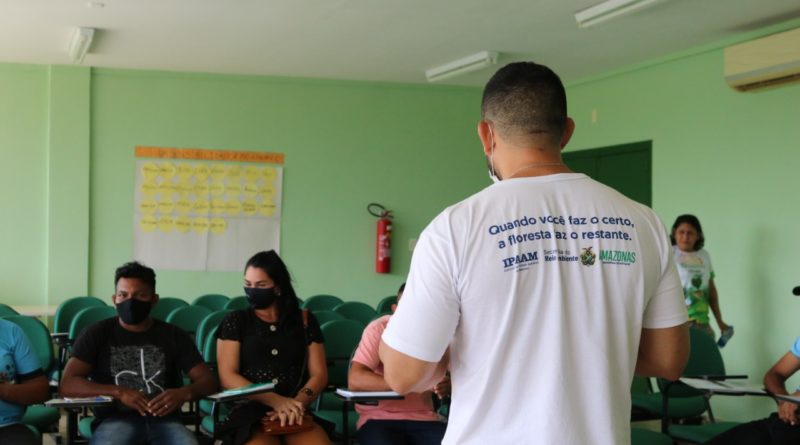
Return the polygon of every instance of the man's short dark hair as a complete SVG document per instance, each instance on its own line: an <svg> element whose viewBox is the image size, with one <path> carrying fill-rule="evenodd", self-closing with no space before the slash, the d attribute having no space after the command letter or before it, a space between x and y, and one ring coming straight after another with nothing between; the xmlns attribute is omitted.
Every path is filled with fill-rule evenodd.
<svg viewBox="0 0 800 445"><path fill-rule="evenodd" d="M548 67L531 62L518 62L509 64L497 71L485 86L481 108L482 118L493 123L496 131L507 137L528 137L548 134L552 140L560 140L566 126L567 106L565 89L559 77Z"/></svg>
<svg viewBox="0 0 800 445"><path fill-rule="evenodd" d="M118 282L121 278L132 279L138 279L148 285L155 294L156 288L156 275L154 270L138 262L135 261L124 264L115 270L115 289Z"/></svg>

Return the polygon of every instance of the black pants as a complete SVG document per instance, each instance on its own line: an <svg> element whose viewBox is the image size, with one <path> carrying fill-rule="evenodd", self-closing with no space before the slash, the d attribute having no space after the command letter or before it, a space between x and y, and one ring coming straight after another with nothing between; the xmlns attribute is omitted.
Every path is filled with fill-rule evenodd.
<svg viewBox="0 0 800 445"><path fill-rule="evenodd" d="M25 426L21 424L14 424L8 426L0 427L0 444L29 445L39 445L42 443L33 432Z"/></svg>
<svg viewBox="0 0 800 445"><path fill-rule="evenodd" d="M793 445L800 444L800 426L793 426L780 420L776 412L764 419L743 424L733 428L723 433L706 443L708 445Z"/></svg>

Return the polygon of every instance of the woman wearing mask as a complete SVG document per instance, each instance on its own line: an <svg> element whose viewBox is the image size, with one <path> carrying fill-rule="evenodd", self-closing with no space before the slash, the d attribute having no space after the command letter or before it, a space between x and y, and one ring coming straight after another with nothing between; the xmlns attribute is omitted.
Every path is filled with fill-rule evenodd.
<svg viewBox="0 0 800 445"><path fill-rule="evenodd" d="M714 273L708 252L703 249L704 243L704 237L699 220L694 215L686 214L678 217L672 227L671 238L673 246L673 253L683 288L690 321L695 327L714 337L715 333L710 325L709 308L713 314L722 333L730 327L722 320L717 290L714 283Z"/></svg>
<svg viewBox="0 0 800 445"><path fill-rule="evenodd" d="M306 444L310 445L330 443L324 430L316 423L303 417L309 405L327 385L327 371L321 330L315 317L309 312L304 316L299 307L288 270L278 254L271 250L255 254L246 264L244 275L244 289L251 308L232 312L222 321L217 334L217 353L219 377L223 388L228 389L256 383L275 383L275 391L251 396L249 402L236 406L220 429L220 436L225 444ZM269 435L263 432L262 423L266 420L279 420L281 424L292 425L299 423L313 422L310 429L285 435Z"/></svg>

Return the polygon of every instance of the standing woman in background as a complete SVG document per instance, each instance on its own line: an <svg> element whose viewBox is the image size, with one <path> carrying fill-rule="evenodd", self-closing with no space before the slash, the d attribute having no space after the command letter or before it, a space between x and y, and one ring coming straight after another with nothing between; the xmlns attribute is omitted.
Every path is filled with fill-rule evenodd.
<svg viewBox="0 0 800 445"><path fill-rule="evenodd" d="M220 382L225 390L255 383L275 383L275 391L251 396L249 402L234 407L219 431L224 444L273 445L321 445L330 443L326 433L315 421L304 417L310 404L327 385L327 372L322 334L316 318L309 312L305 318L299 307L288 270L276 252L272 250L256 253L246 264L244 275L244 290L251 308L231 312L222 321L217 334L217 357ZM265 434L262 427L262 421L279 419L281 423L291 425L301 423L312 428L278 436Z"/></svg>
<svg viewBox="0 0 800 445"><path fill-rule="evenodd" d="M709 307L722 333L726 332L730 326L723 321L719 305L718 293L714 283L714 273L708 252L703 249L705 238L698 218L690 214L678 216L672 227L671 240L673 247L673 253L684 291L685 300L691 325L696 327L714 337L715 333L710 324Z"/></svg>

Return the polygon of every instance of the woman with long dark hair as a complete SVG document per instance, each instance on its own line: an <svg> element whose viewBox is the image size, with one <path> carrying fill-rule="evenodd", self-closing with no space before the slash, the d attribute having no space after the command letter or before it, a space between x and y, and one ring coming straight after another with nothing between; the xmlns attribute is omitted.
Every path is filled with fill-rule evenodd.
<svg viewBox="0 0 800 445"><path fill-rule="evenodd" d="M224 318L217 333L218 365L221 384L225 389L240 387L254 383L275 383L275 391L251 396L248 403L234 407L227 420L220 429L220 436L225 444L258 444L313 445L330 443L324 430L310 419L304 419L308 406L327 385L327 373L322 335L318 322L310 311L305 317L300 309L288 270L276 252L271 250L257 253L247 262L244 273L244 290L251 308L232 312ZM311 429L282 435L269 435L264 432L262 423L268 420L278 420L285 425L312 422Z"/></svg>
<svg viewBox="0 0 800 445"><path fill-rule="evenodd" d="M690 321L695 327L714 337L715 333L710 324L709 309L713 314L722 333L730 327L723 320L721 313L718 294L714 281L714 272L708 252L703 249L705 240L701 225L697 217L690 214L685 214L677 217L672 227L671 240L673 247L673 253L683 288Z"/></svg>

